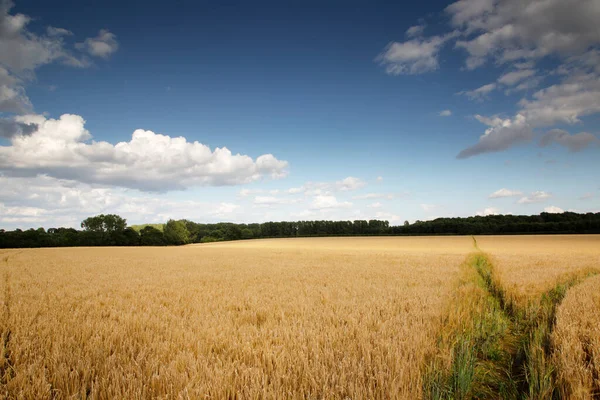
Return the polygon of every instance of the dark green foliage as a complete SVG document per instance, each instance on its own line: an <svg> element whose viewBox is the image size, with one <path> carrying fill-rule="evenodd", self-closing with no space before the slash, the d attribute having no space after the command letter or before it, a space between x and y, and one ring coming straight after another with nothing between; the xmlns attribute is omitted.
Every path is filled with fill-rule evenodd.
<svg viewBox="0 0 600 400"><path fill-rule="evenodd" d="M167 244L164 236L163 232L156 228L152 226L146 226L140 230L140 244L143 246L163 246Z"/></svg>
<svg viewBox="0 0 600 400"><path fill-rule="evenodd" d="M165 225L164 230L164 236L167 244L174 245L181 245L190 243L190 233L184 221L169 220Z"/></svg>
<svg viewBox="0 0 600 400"><path fill-rule="evenodd" d="M479 216L463 218L440 218L430 221L417 221L413 224L401 226L395 226L391 228L391 234L420 235L453 234L464 235L487 234L516 234L549 233L600 233L600 213L592 213L582 214L567 212L556 214L543 212L539 215L528 216L508 215Z"/></svg>
<svg viewBox="0 0 600 400"><path fill-rule="evenodd" d="M113 214L103 215L88 218L81 223L82 231L69 228L51 228L46 231L42 228L37 229L6 231L0 229L0 248L84 246L158 245L196 243L215 241L263 238L326 236L377 235L435 235L456 234L460 235L487 234L572 233L600 233L600 213L580 214L568 212L560 214L543 213L533 216L500 215L481 217L455 218L439 218L432 221L409 223L398 226L390 226L388 221L373 220L337 221L319 221L271 222L247 224L221 223L205 224L186 220L172 221L169 230L164 224L140 225L128 228L125 219ZM141 232L147 228L152 228L145 235ZM163 236L154 231L164 230Z"/></svg>

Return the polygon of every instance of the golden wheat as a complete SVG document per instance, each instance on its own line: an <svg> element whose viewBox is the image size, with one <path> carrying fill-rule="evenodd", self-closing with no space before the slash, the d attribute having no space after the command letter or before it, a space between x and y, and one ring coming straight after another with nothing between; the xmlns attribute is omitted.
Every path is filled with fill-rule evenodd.
<svg viewBox="0 0 600 400"><path fill-rule="evenodd" d="M563 301L557 312L556 325L552 338L555 348L554 359L559 369L559 378L564 398L583 399L592 399L600 397L600 276L596 276L571 289Z"/></svg>
<svg viewBox="0 0 600 400"><path fill-rule="evenodd" d="M384 398L411 399L421 397L427 362L434 355L449 364L451 345L437 346L450 338L442 329L467 323L467 309L456 303L459 291L478 292L482 290L460 284L460 266L474 247L470 237L370 237L255 240L164 248L83 248L12 250L0 252L1 312L0 395L9 398L264 398ZM566 275L599 267L600 236L520 237L477 237L481 249L491 254L501 283L516 300L526 301L548 289ZM593 335L587 324L597 323L597 312L575 315L573 301L589 310L596 300L586 297L591 289L573 288L560 310L554 342L557 350L577 345L575 331ZM580 368L581 356L562 359L556 358L561 369ZM596 358L600 348L596 342L592 347Z"/></svg>
<svg viewBox="0 0 600 400"><path fill-rule="evenodd" d="M9 370L0 388L11 398L68 398L72 396L98 398L229 398L419 398L422 384L420 367L428 352L434 352L444 305L454 286L459 265L471 246L470 238L414 239L328 239L270 240L168 248L93 248L28 250L10 253L2 268L11 297L5 299L10 311L2 326L11 332L7 346Z"/></svg>

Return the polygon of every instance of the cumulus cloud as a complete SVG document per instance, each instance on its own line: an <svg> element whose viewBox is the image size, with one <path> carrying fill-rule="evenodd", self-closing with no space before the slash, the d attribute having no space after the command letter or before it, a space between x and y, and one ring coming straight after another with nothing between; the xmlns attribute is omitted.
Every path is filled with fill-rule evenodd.
<svg viewBox="0 0 600 400"><path fill-rule="evenodd" d="M66 114L57 119L51 119L38 115L15 116L15 121L24 124L35 124L38 128L29 135L11 136L9 146L0 146L0 170L9 174L30 175L44 174L57 178L71 179L87 183L96 183L126 187L149 191L161 191L181 189L198 185L231 185L247 183L266 177L279 178L286 175L288 163L268 154L261 155L254 160L248 155L232 154L230 150L224 147L213 150L200 142L188 142L184 137L173 137L139 129L134 132L129 142L112 143L91 141L91 134L85 129L83 117Z"/></svg>
<svg viewBox="0 0 600 400"><path fill-rule="evenodd" d="M94 57L107 58L118 50L119 45L116 39L116 35L105 29L99 31L98 36L91 38L87 38L84 42L76 44L76 48L82 51L85 51Z"/></svg>
<svg viewBox="0 0 600 400"><path fill-rule="evenodd" d="M563 213L564 211L564 210L558 207L554 206L550 206L545 208L544 207L544 212L549 213Z"/></svg>
<svg viewBox="0 0 600 400"><path fill-rule="evenodd" d="M552 197L552 195L551 194L544 191L535 191L530 194L530 195L520 198L517 203L521 204L540 203L545 201Z"/></svg>
<svg viewBox="0 0 600 400"><path fill-rule="evenodd" d="M496 215L500 214L500 210L498 208L492 207L488 207L481 211L477 211L476 214L478 216L483 216Z"/></svg>
<svg viewBox="0 0 600 400"><path fill-rule="evenodd" d="M0 175L0 226L5 228L10 227L78 227L83 218L102 213L115 213L123 216L130 223L162 223L170 219L180 219L184 218L201 221L241 220L249 214L243 211L239 205L229 202L220 202L214 203L205 201L181 200L170 194L145 193L129 189L91 185L70 180L52 178L47 176L25 177L14 177Z"/></svg>
<svg viewBox="0 0 600 400"><path fill-rule="evenodd" d="M592 145L597 145L600 143L600 139L590 133L584 132L572 135L568 132L560 129L553 129L542 136L540 140L539 145L543 147L556 143L567 148L572 152L578 152Z"/></svg>
<svg viewBox="0 0 600 400"><path fill-rule="evenodd" d="M501 198L512 197L521 196L524 194L520 191L512 190L504 188L503 188L496 191L488 196L490 199Z"/></svg>
<svg viewBox="0 0 600 400"><path fill-rule="evenodd" d="M440 112L439 113L438 115L442 117L448 117L452 115L452 114L451 110L444 110Z"/></svg>
<svg viewBox="0 0 600 400"><path fill-rule="evenodd" d="M321 210L322 209L347 208L352 206L352 203L343 201L342 202L338 201L336 197L332 195L318 195L314 196L313 200L310 205L311 209Z"/></svg>
<svg viewBox="0 0 600 400"><path fill-rule="evenodd" d="M372 208L380 208L384 205L383 204L379 202L376 202L372 203L368 205L367 206L367 207Z"/></svg>
<svg viewBox="0 0 600 400"><path fill-rule="evenodd" d="M16 121L12 118L0 118L0 137L4 138L9 139L16 136L25 136L30 135L38 129L37 125L33 123L25 123Z"/></svg>

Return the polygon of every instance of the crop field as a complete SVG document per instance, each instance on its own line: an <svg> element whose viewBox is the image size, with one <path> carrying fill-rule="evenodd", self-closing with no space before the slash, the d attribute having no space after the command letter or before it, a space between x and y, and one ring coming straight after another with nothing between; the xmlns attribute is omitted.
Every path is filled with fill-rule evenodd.
<svg viewBox="0 0 600 400"><path fill-rule="evenodd" d="M20 399L118 398L361 399L388 399L553 398L595 399L600 395L600 248L600 236L433 237L366 237L251 240L171 247L80 248L0 250L0 334L0 397Z"/></svg>

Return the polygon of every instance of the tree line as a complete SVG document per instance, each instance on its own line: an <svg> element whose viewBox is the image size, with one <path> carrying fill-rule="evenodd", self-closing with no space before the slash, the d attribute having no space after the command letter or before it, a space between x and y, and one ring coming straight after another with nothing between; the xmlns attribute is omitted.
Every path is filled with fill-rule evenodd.
<svg viewBox="0 0 600 400"><path fill-rule="evenodd" d="M439 218L429 221L417 221L411 224L406 221L403 225L391 226L388 221L374 220L336 221L318 221L272 222L245 224L225 223L204 224L186 220L170 220L165 224L129 226L124 218L113 214L103 214L88 218L82 221L80 230L72 228L45 228L7 231L0 229L0 248L62 247L67 246L160 246L262 238L329 236L430 235L516 234L579 233L600 233L600 213L589 213L583 214L566 212L558 214L544 213L531 216L502 215L449 218Z"/></svg>

